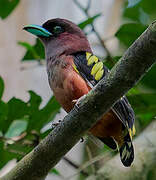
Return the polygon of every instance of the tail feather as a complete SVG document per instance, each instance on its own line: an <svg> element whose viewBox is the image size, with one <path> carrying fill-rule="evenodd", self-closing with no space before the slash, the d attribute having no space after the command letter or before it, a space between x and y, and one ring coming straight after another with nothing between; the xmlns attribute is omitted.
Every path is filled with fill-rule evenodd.
<svg viewBox="0 0 156 180"><path fill-rule="evenodd" d="M102 142L112 149L115 150L117 149L117 145L115 141L112 137L106 137L104 138L99 138Z"/></svg>
<svg viewBox="0 0 156 180"><path fill-rule="evenodd" d="M133 161L134 159L134 150L133 146L129 133L124 137L124 142L122 146L121 146L119 150L120 152L120 157L122 162L124 166L129 167Z"/></svg>

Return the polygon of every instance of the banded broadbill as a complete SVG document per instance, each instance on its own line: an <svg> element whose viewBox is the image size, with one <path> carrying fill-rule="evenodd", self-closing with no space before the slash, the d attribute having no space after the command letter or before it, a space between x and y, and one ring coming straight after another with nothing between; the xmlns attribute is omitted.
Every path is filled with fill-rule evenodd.
<svg viewBox="0 0 156 180"><path fill-rule="evenodd" d="M65 110L67 113L73 108L75 100L77 100L81 97L89 92L109 71L104 65L102 61L95 56L92 51L88 41L85 35L81 29L77 25L67 20L58 18L49 20L41 26L35 25L29 25L24 27L25 30L37 36L41 40L45 47L45 52L46 56L48 77L50 86L57 100ZM125 96L116 102L116 104L88 131L93 135L98 138L104 143L113 149L119 148L121 160L124 166L130 166L133 161L134 157L134 152L132 142L132 134L134 134L134 112Z"/></svg>

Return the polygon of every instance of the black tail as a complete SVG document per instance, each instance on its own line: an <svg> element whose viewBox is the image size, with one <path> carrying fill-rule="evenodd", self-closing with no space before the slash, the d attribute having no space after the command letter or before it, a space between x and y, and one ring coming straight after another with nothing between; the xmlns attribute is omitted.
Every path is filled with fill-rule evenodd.
<svg viewBox="0 0 156 180"><path fill-rule="evenodd" d="M99 139L105 144L112 149L115 150L117 149L117 145L115 141L112 137L107 137L103 138L97 138Z"/></svg>
<svg viewBox="0 0 156 180"><path fill-rule="evenodd" d="M134 150L133 146L129 133L124 137L124 144L120 147L119 152L120 150L120 157L122 162L124 166L129 167L133 161L134 159Z"/></svg>

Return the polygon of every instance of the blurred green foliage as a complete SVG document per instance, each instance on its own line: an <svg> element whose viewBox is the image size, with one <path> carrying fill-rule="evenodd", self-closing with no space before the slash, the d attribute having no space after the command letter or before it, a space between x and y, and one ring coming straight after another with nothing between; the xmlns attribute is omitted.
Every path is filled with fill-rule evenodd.
<svg viewBox="0 0 156 180"><path fill-rule="evenodd" d="M121 26L118 31L117 31L115 35L121 43L122 43L127 47L128 47L136 40L139 35L140 37L141 33L148 27L145 25L143 25L139 23L128 23L121 25Z"/></svg>
<svg viewBox="0 0 156 180"><path fill-rule="evenodd" d="M30 45L29 43L25 42L21 42L21 41L17 43L27 49L27 51L22 59L22 61L30 61L35 60L39 61L44 59L45 58L44 47L40 40L37 38L36 41L35 45Z"/></svg>
<svg viewBox="0 0 156 180"><path fill-rule="evenodd" d="M55 116L59 111L60 110L60 106L57 102L54 97L51 97L49 101L47 103L43 108L39 108L42 101L40 96L35 93L36 92L30 91L29 90L30 97L29 101L25 102L19 99L15 98L10 99L7 103L2 100L0 100L0 152L0 157L2 157L0 160L0 168L2 168L9 160L14 159L14 158L18 160L22 158L22 157L36 146L39 142L42 139L49 133L49 129L48 129L43 132L41 130L44 126L53 120ZM0 78L0 94L2 97L4 88L4 83L1 77Z"/></svg>
<svg viewBox="0 0 156 180"><path fill-rule="evenodd" d="M4 102L2 98L4 90L4 83L1 77L0 80L0 168L2 168L6 163L12 159L20 160L23 156L34 148L51 130L47 129L46 131L42 132L43 127L53 120L56 114L59 112L60 106L57 102L53 96L42 109L40 106L42 101L41 97L34 92L33 91L29 91L30 98L28 102L25 102L20 99L14 98L10 99L8 102ZM126 50L140 35L147 27L156 17L156 13L155 9L156 5L156 0L127 0L124 4L122 11L122 18L123 22L115 34L115 36L119 41L120 45L119 50L124 48ZM156 66L154 66L144 77L139 83L139 84L130 90L127 95L130 102L135 111L136 117L137 134L139 134L153 119L156 115L156 83L155 79L156 75ZM44 52L44 48L41 42L37 38L35 45L32 45L27 42L17 42L27 50L22 60L23 64L26 61L37 61L44 60L45 56ZM18 4L20 0L0 0L0 16L3 20L11 13ZM91 17L86 18L84 21L79 24L79 27L84 30L93 23L95 22L98 17L100 17L100 13L99 13ZM119 60L121 56L117 54L117 56L112 58L115 63ZM54 168L51 172L57 175L61 174ZM109 66L111 68L110 62L106 62Z"/></svg>
<svg viewBox="0 0 156 180"><path fill-rule="evenodd" d="M99 13L94 16L87 19L79 24L77 25L83 30L84 30L86 26L92 24L97 18L101 16L101 13Z"/></svg>
<svg viewBox="0 0 156 180"><path fill-rule="evenodd" d="M125 1L124 7L122 11L122 18L124 23L122 24L121 25L115 35L118 39L120 43L120 48L124 48L125 49L129 47L144 31L148 26L156 17L156 12L154 6L155 4L156 6L156 1L154 0L150 1L146 0L127 0L129 1ZM127 95L130 102L136 114L136 118L137 134L139 134L141 130L147 126L154 118L156 115L156 100L155 102L156 94L156 85L155 81L156 73L156 66L153 66L151 69L135 87L131 89Z"/></svg>
<svg viewBox="0 0 156 180"><path fill-rule="evenodd" d="M10 14L15 8L18 4L19 2L19 0L0 0L0 16L3 20L4 19L10 15Z"/></svg>

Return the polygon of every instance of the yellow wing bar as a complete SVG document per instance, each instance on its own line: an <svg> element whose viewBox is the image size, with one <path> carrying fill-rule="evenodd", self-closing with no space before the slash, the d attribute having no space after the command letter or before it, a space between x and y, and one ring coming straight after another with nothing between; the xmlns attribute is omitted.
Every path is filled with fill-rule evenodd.
<svg viewBox="0 0 156 180"><path fill-rule="evenodd" d="M91 75L94 76L95 80L97 80L97 81L101 79L104 73L103 63L101 61L100 62L98 58L90 53L86 52L87 65L90 66L94 64L94 66L93 66L91 71Z"/></svg>

